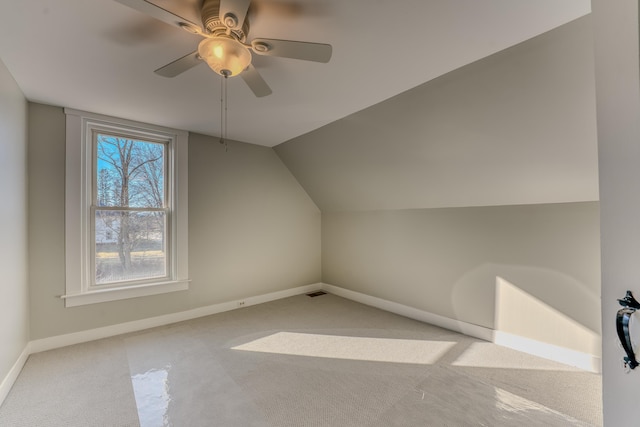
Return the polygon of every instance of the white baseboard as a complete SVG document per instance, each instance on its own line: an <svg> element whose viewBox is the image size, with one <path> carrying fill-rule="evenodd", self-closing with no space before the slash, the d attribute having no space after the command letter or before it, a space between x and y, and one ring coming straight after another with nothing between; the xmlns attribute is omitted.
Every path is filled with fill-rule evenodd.
<svg viewBox="0 0 640 427"><path fill-rule="evenodd" d="M0 404L1 406L8 394L25 364L30 354L30 347L28 342L24 349L14 364L0 384Z"/></svg>
<svg viewBox="0 0 640 427"><path fill-rule="evenodd" d="M495 331L493 342L499 345L537 356L555 361L595 373L601 373L602 367L602 362L600 357L586 353L524 337L500 331Z"/></svg>
<svg viewBox="0 0 640 427"><path fill-rule="evenodd" d="M324 291L367 305L457 332L540 357L555 361L595 373L601 373L601 359L597 356L507 333L449 318L394 302L353 291L336 286L322 283L321 287Z"/></svg>
<svg viewBox="0 0 640 427"><path fill-rule="evenodd" d="M0 406L4 401L27 360L29 355L40 352L104 338L184 321L254 305L320 290L321 284L317 283L269 293L212 305L175 313L88 330L30 341L25 348L9 372L0 384ZM240 301L244 302L242 306L238 305Z"/></svg>
<svg viewBox="0 0 640 427"><path fill-rule="evenodd" d="M30 346L31 353L35 353L95 340L166 325L250 306L315 291L321 289L321 284L317 283L265 294L188 310L155 317L98 328L31 341ZM243 305L239 307L239 301L243 301Z"/></svg>
<svg viewBox="0 0 640 427"><path fill-rule="evenodd" d="M481 326L459 321L432 313L397 303L339 287L323 283L321 289L333 294L367 305L371 306L406 317L417 320L470 336L489 341L493 341L493 330Z"/></svg>

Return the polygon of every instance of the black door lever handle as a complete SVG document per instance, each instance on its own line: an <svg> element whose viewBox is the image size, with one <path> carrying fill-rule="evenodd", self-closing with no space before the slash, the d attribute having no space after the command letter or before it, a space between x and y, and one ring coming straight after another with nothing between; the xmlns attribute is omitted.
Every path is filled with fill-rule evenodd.
<svg viewBox="0 0 640 427"><path fill-rule="evenodd" d="M624 307L618 311L616 317L616 327L618 336L623 347L627 355L624 359L625 366L627 366L631 369L635 369L639 364L635 356L630 336L629 328L630 318L640 307L640 303L633 296L629 289L623 299L618 299L619 304Z"/></svg>

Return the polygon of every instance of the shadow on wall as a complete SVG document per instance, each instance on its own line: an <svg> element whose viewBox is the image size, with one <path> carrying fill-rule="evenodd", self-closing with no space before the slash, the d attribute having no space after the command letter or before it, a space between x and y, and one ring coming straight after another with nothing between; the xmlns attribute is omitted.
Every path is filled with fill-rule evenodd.
<svg viewBox="0 0 640 427"><path fill-rule="evenodd" d="M456 317L464 321L468 318L483 319L483 325L497 332L550 344L597 356L601 353L600 312L600 298L584 285L570 276L551 270L533 267L486 264L468 273L455 284L452 294L452 301Z"/></svg>

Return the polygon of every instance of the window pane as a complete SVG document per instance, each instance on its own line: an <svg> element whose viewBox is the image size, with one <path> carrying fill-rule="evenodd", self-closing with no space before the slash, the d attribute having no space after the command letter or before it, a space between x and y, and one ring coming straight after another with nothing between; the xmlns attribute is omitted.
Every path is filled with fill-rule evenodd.
<svg viewBox="0 0 640 427"><path fill-rule="evenodd" d="M167 275L166 232L165 213L156 211L150 212L139 212L104 210L96 210L95 219L95 284L99 285L117 282L163 277Z"/></svg>
<svg viewBox="0 0 640 427"><path fill-rule="evenodd" d="M96 174L94 178L96 183L96 205L114 207L135 207L144 208L149 207L160 208L164 206L164 167L165 148L164 144L136 140L104 134L97 134L96 143Z"/></svg>

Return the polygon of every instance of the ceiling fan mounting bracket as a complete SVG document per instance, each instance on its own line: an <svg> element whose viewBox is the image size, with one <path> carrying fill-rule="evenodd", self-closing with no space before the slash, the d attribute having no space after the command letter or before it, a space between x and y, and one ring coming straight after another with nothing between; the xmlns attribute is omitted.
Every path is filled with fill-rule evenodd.
<svg viewBox="0 0 640 427"><path fill-rule="evenodd" d="M184 22L179 22L178 25L180 28L190 33L195 34L202 34L202 32L199 28L194 25L190 23Z"/></svg>
<svg viewBox="0 0 640 427"><path fill-rule="evenodd" d="M271 50L272 46L265 42L261 41L257 41L253 43L252 42L252 47L256 52L261 53L265 53Z"/></svg>

